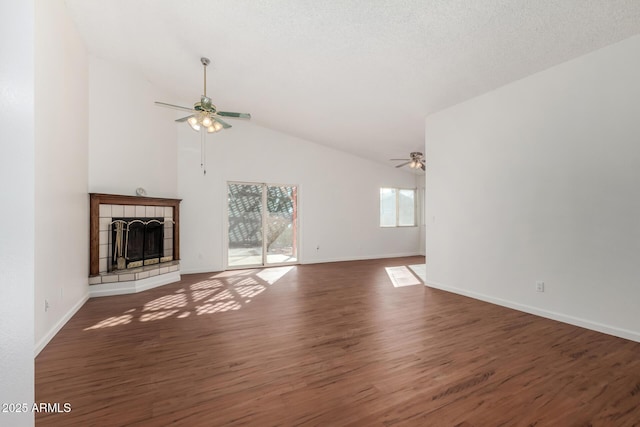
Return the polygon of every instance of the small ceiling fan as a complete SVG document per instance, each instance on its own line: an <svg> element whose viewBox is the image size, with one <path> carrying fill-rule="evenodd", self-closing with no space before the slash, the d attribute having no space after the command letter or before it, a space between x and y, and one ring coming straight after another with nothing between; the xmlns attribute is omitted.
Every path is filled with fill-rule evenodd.
<svg viewBox="0 0 640 427"><path fill-rule="evenodd" d="M200 101L195 103L193 108L185 107L167 103L155 101L155 104L161 106L188 112L192 114L174 121L179 122L187 122L194 131L199 131L204 128L209 133L214 133L224 129L231 128L232 126L220 118L224 117L250 119L251 115L248 113L242 113L222 111L218 111L216 106L212 103L212 99L207 96L206 91L206 67L211 63L208 58L202 57L201 60L204 70L204 94L201 96Z"/></svg>
<svg viewBox="0 0 640 427"><path fill-rule="evenodd" d="M422 152L410 152L410 159L390 159L390 161L405 161L395 167L398 168L408 165L412 168L415 169L419 168L425 171L425 160Z"/></svg>

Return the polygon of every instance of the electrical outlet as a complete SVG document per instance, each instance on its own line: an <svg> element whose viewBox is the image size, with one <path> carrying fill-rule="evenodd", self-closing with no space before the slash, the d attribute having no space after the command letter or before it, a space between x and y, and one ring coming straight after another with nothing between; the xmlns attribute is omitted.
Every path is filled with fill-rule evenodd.
<svg viewBox="0 0 640 427"><path fill-rule="evenodd" d="M50 306L47 300L45 298L44 305L44 309L46 313L50 307Z"/></svg>
<svg viewBox="0 0 640 427"><path fill-rule="evenodd" d="M319 251L320 249L320 245L317 245L317 246L316 250Z"/></svg>
<svg viewBox="0 0 640 427"><path fill-rule="evenodd" d="M536 291L539 292L544 292L545 289L545 285L543 281L537 281L536 284Z"/></svg>

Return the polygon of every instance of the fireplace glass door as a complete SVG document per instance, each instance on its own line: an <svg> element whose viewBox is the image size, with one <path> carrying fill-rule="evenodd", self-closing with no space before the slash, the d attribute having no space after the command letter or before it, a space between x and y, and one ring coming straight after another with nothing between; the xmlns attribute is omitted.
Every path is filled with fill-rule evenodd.
<svg viewBox="0 0 640 427"><path fill-rule="evenodd" d="M227 267L232 268L292 264L297 262L297 187L289 185L279 185L256 183L228 183L227 224Z"/></svg>

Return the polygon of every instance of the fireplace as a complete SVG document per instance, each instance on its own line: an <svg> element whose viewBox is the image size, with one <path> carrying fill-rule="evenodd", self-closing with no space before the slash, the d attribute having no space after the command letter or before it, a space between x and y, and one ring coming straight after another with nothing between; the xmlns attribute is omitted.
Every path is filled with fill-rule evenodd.
<svg viewBox="0 0 640 427"><path fill-rule="evenodd" d="M135 292L179 280L180 276L179 229L180 231L179 199L175 199L90 193L89 272L90 296L114 295Z"/></svg>
<svg viewBox="0 0 640 427"><path fill-rule="evenodd" d="M164 227L167 222L163 217L123 218L113 217L111 223L111 242L110 271L145 266L159 263L164 256Z"/></svg>

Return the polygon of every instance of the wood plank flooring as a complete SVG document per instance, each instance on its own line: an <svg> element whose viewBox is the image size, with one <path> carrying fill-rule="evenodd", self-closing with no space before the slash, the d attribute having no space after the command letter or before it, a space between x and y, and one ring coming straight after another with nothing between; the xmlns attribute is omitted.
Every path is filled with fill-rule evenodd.
<svg viewBox="0 0 640 427"><path fill-rule="evenodd" d="M183 276L183 281L134 295L90 299L36 358L36 402L70 402L71 413L37 413L36 426L295 426L640 426L640 344L418 285L394 288L384 267L419 264L424 258L403 258L296 266L271 270L248 270Z"/></svg>

